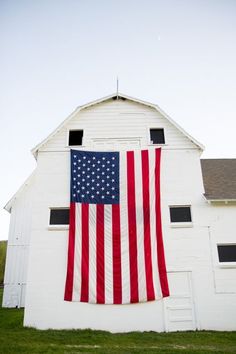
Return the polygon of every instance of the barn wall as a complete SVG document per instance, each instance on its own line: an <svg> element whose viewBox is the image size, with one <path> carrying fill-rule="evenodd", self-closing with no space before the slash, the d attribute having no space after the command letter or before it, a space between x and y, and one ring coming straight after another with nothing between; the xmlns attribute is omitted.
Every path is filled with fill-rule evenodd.
<svg viewBox="0 0 236 354"><path fill-rule="evenodd" d="M25 301L25 291L27 279L27 275L28 259L31 229L32 206L34 194L33 190L34 186L34 176L32 176L29 182L19 194L13 204L11 211L11 215L8 242L4 282L3 307L24 307Z"/></svg>
<svg viewBox="0 0 236 354"><path fill-rule="evenodd" d="M212 222L217 215L211 212L212 207L208 205L203 196L203 189L198 150L173 150L163 151L161 176L163 233L166 252L166 260L170 283L171 297L165 300L143 304L116 306L97 305L63 302L66 269L68 229L52 230L48 227L49 211L49 206L69 206L69 175L67 171L69 167L69 153L65 152L60 153L44 152L39 154L37 181L37 194L39 198L34 206L33 229L30 258L29 286L27 292L24 324L28 326L35 326L42 329L51 328L89 328L109 330L113 332L137 330L171 331L178 330L204 329L229 330L235 329L235 293L218 294L215 288L215 277L212 266L212 243L210 231ZM168 207L175 204L192 205L193 224L189 227L174 227L170 224Z"/></svg>
<svg viewBox="0 0 236 354"><path fill-rule="evenodd" d="M192 304L193 298L189 297L189 305L185 300L186 293L176 293L176 299L173 299L169 309L168 300L165 301L167 308L164 307L164 301L160 301L144 304L113 306L70 303L63 301L66 267L68 230L59 230L51 229L48 225L50 206L69 206L69 153L44 152L39 154L37 178L36 182L38 198L33 210L33 231L30 258L30 268L28 281L30 285L27 289L25 316L25 325L35 325L39 328L85 328L89 327L114 331L147 330L164 331L167 327L164 311L166 311L166 316L172 316L171 311L176 311L174 303L184 301L183 311L189 311L187 320L181 321L180 328L189 329L195 329L195 322ZM180 276L187 277L186 272L192 271L191 256L194 256L198 238L204 239L206 233L200 230L198 226L200 214L199 206L203 189L200 177L199 151L172 151L163 151L162 162L162 194L163 228L166 251L168 270L182 272ZM184 231L186 236L179 240L180 245L178 249L175 244L178 239L178 230L170 229L168 205L179 204L193 204L196 226ZM191 254L181 261L183 244L186 237L191 239L185 247L185 252ZM175 280L180 274L172 274L171 278L174 288L176 288ZM189 179L190 170L195 183L194 190ZM206 262L206 268L210 268L207 257ZM177 239L172 235L171 231L177 234ZM41 262L40 268L36 266ZM182 164L184 159L187 164ZM183 187L177 187L180 183ZM43 253L43 264L41 261ZM201 261L197 260L196 265Z"/></svg>
<svg viewBox="0 0 236 354"><path fill-rule="evenodd" d="M236 294L236 281L234 281L236 278L236 264L229 264L220 263L218 258L217 245L226 244L235 244L236 242L235 236L236 224L236 203L227 205L228 204L220 203L222 204L213 203L210 209L211 209L212 220L210 228L210 238L212 253L212 260L214 280L214 285L216 293L220 296L224 296L224 294Z"/></svg>
<svg viewBox="0 0 236 354"><path fill-rule="evenodd" d="M196 146L161 115L152 108L129 101L115 101L111 100L78 112L67 125L44 145L41 148L38 154L38 165L35 177L34 194L38 197L32 201L32 222L30 226L30 247L24 325L42 329L51 328L88 328L108 330L114 332L125 332L133 330L143 330L166 331L204 329L235 330L236 304L235 281L235 266L225 267L219 264L216 249L217 242L229 242L233 240L232 230L235 230L234 218L236 206L209 205L203 196L204 190L202 180L200 161L200 152ZM143 304L121 305L95 305L78 303L63 302L67 260L68 227L49 227L49 207L69 207L69 172L70 168L67 135L69 129L84 129L84 143L81 149L114 149L153 148L149 143L149 131L150 127L165 128L166 144L162 149L161 183L162 199L161 197L163 232L171 297L163 300ZM193 223L190 225L170 225L169 205L191 205ZM12 221L20 226L20 217L17 222L13 212ZM19 204L16 209L22 209ZM16 232L12 232L13 238Z"/></svg>

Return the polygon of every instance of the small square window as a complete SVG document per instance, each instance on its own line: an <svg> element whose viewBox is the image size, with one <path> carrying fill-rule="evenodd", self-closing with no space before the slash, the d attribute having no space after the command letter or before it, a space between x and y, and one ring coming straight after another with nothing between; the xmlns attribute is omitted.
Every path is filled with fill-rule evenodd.
<svg viewBox="0 0 236 354"><path fill-rule="evenodd" d="M69 225L69 208L56 208L54 209L50 209L50 217L49 224L52 225Z"/></svg>
<svg viewBox="0 0 236 354"><path fill-rule="evenodd" d="M217 245L218 252L219 262L236 262L236 244L229 244L225 245Z"/></svg>
<svg viewBox="0 0 236 354"><path fill-rule="evenodd" d="M72 130L70 131L69 132L69 146L75 146L82 145L83 135L83 130Z"/></svg>
<svg viewBox="0 0 236 354"><path fill-rule="evenodd" d="M162 128L155 129L157 128L153 129L150 129L150 140L152 144L165 144L165 140L164 129Z"/></svg>
<svg viewBox="0 0 236 354"><path fill-rule="evenodd" d="M173 206L175 207L170 207L170 218L171 222L175 223L178 222L192 222L191 214L191 210L189 206L175 206L177 207Z"/></svg>

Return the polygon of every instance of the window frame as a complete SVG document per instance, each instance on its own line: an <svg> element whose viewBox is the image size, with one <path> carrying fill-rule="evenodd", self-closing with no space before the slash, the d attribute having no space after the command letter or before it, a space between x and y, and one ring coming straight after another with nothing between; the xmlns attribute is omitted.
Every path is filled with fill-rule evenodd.
<svg viewBox="0 0 236 354"><path fill-rule="evenodd" d="M62 206L60 207L49 207L48 218L48 230L68 230L69 228L69 223L67 224L50 224L51 211L54 210L63 210L61 209L66 210L64 209L69 210L70 210L70 208L66 206Z"/></svg>
<svg viewBox="0 0 236 354"><path fill-rule="evenodd" d="M230 262L220 262L218 250L218 246L228 246L233 245L231 246L236 246L236 243L235 242L231 242L225 243L227 242L223 242L221 243L217 243L216 246L216 250L218 266L221 268L236 268L236 261Z"/></svg>
<svg viewBox="0 0 236 354"><path fill-rule="evenodd" d="M84 132L85 132L83 128L74 128L72 129L67 129L67 135L66 140L67 138L66 143L66 147L72 148L73 149L75 147L83 147L84 145ZM82 144L80 145L69 145L70 132L72 131L82 131L83 133L82 140Z"/></svg>
<svg viewBox="0 0 236 354"><path fill-rule="evenodd" d="M193 227L193 219L192 206L189 204L180 204L182 205L176 204L170 204L168 207L169 214L169 218L170 226L173 228L186 228ZM181 207L185 208L189 208L190 210L191 221L180 221L175 222L171 221L171 216L170 209L173 208L183 208Z"/></svg>
<svg viewBox="0 0 236 354"><path fill-rule="evenodd" d="M167 140L166 129L162 126L149 126L148 129L148 145L155 146L163 146L167 145ZM164 138L165 142L163 143L152 143L151 136L151 130L155 130L154 129L160 130L162 129L164 134Z"/></svg>

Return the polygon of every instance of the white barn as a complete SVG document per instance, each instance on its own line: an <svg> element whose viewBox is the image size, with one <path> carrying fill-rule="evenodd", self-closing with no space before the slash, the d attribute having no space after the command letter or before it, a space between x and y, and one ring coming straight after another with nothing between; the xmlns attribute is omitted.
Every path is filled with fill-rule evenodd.
<svg viewBox="0 0 236 354"><path fill-rule="evenodd" d="M203 146L181 128L157 106L122 94L115 94L77 108L54 132L32 150L37 163L36 169L21 188L4 207L11 215L4 285L3 307L25 307L24 325L44 329L88 328L106 330L113 332L143 331L210 330L236 330L236 159L200 160ZM170 292L170 297L157 301L126 305L97 305L75 302L67 302L63 301L67 262L69 190L70 178L70 165L69 152L72 145L77 149L116 151L121 150L148 149L158 146L162 147L161 182L161 196L162 224L166 263Z"/></svg>

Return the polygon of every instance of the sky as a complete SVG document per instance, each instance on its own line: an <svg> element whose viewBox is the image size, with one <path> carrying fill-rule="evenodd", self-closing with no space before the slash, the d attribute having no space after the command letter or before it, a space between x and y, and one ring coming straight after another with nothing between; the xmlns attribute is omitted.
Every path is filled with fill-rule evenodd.
<svg viewBox="0 0 236 354"><path fill-rule="evenodd" d="M0 187L0 240L8 238L9 215L3 208L37 165L30 150L48 135L78 106L110 94L116 91L116 78L119 77L119 91L130 96L158 104L165 112L190 134L206 147L202 158L236 158L236 0L61 0L0 0L0 7L0 149L1 182Z"/></svg>

